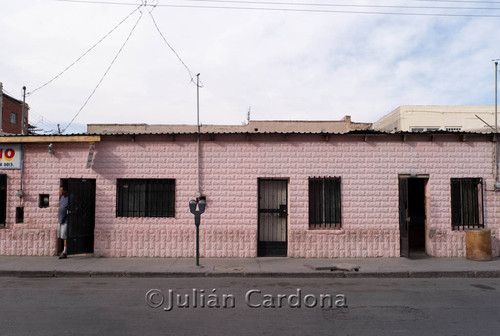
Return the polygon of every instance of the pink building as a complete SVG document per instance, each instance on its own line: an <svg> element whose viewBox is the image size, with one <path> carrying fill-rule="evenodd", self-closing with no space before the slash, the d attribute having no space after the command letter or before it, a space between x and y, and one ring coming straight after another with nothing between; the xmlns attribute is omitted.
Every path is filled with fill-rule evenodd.
<svg viewBox="0 0 500 336"><path fill-rule="evenodd" d="M195 235L194 216L190 213L188 203L197 196L198 186L207 203L206 212L201 216L200 237L200 257L252 257L270 255L294 257L397 257L419 252L438 257L465 257L465 227L491 228L494 256L499 256L500 199L495 187L495 144L493 135L438 132L431 134L390 134L361 130L343 134L282 132L278 133L206 133L201 136L198 176L197 133L47 136L2 136L2 163L9 163L0 173L0 218L5 224L0 229L0 255L57 255L56 235L59 185L68 184L70 191L70 237L68 241L70 253L92 253L96 256L115 257L193 257L195 253ZM5 153L10 149L9 156L19 155L22 163L11 165L18 157L6 161Z"/></svg>

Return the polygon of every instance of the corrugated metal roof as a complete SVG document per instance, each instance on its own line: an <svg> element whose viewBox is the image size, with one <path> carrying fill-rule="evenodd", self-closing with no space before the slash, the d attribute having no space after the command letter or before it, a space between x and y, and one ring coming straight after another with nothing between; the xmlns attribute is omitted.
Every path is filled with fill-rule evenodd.
<svg viewBox="0 0 500 336"><path fill-rule="evenodd" d="M434 131L412 132L408 131L387 132L375 130L352 130L347 132L288 132L284 131L268 132L237 132L233 131L221 132L202 132L201 135L326 135L406 135L494 135L494 133L463 131L446 131L442 130ZM150 136L193 135L197 135L197 132L158 132L154 133L150 132L119 132L115 133L82 133L60 134L32 134L28 135L8 134L0 134L0 137L51 137L63 137L108 136Z"/></svg>
<svg viewBox="0 0 500 336"><path fill-rule="evenodd" d="M388 132L374 130L353 130L346 132L277 132L233 132L211 132L199 133L202 135L427 135L461 135L465 134L476 135L493 135L493 132L454 131L435 131L413 132L408 131ZM157 133L104 133L86 134L89 135L114 136L119 136L134 135L138 136L151 135L197 135L197 132L159 132Z"/></svg>

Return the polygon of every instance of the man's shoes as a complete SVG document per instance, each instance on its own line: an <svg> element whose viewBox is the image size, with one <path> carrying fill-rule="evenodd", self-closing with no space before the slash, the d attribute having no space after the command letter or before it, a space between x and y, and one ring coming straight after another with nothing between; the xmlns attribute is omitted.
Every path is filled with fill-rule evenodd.
<svg viewBox="0 0 500 336"><path fill-rule="evenodd" d="M67 254L63 252L63 253L60 254L59 259L63 259L67 258Z"/></svg>

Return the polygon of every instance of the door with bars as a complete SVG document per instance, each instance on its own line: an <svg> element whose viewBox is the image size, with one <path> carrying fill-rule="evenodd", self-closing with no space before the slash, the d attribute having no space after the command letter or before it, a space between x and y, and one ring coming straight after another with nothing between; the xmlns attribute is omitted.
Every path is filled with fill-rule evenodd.
<svg viewBox="0 0 500 336"><path fill-rule="evenodd" d="M288 191L287 193L288 180L283 180L259 179L259 201L258 244L258 256L287 256L287 230L288 208Z"/></svg>
<svg viewBox="0 0 500 336"><path fill-rule="evenodd" d="M95 216L95 197L96 183L95 179L77 179L69 178L67 182L69 198L68 207L68 229L67 250L68 254L94 253L94 238Z"/></svg>

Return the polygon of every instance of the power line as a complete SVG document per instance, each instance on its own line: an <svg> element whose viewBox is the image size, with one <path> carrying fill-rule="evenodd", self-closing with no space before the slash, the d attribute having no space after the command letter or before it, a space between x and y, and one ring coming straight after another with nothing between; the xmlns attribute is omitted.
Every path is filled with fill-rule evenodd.
<svg viewBox="0 0 500 336"><path fill-rule="evenodd" d="M263 4L283 5L304 6L331 7L354 7L377 8L381 7L384 8L399 8L422 9L431 9L435 8L440 9L499 9L497 8L460 7L445 7L423 6L390 5L367 5L345 4L335 4L313 3L287 2L248 1L227 0L186 0L189 1L232 3ZM136 6L138 3L122 2L98 1L87 0L56 0L54 1L63 2L84 3L93 4L122 5ZM491 4L500 4L500 1L483 1L461 0L414 0L412 1L431 2L460 3ZM171 6L169 5L164 5L158 4L152 5L148 4L144 4L144 6Z"/></svg>
<svg viewBox="0 0 500 336"><path fill-rule="evenodd" d="M29 114L30 118L30 122L29 123L37 127L41 127L44 132L56 132L57 130L57 123L54 122L48 119L39 113L35 111L30 109Z"/></svg>
<svg viewBox="0 0 500 336"><path fill-rule="evenodd" d="M6 93L8 95L12 97L14 96L11 94L11 93L4 89L1 90Z"/></svg>
<svg viewBox="0 0 500 336"><path fill-rule="evenodd" d="M498 18L500 15L482 14L437 13L403 12L373 11L338 10L316 9L287 8L287 7L278 8L272 7L246 7L203 5L184 5L162 4L151 5L145 4L144 6L166 7L175 8L190 8L213 9L246 10L273 11L301 12L318 13L358 14L379 15L421 16L450 17L469 17ZM440 9L449 9L462 10L466 9L471 10L489 10L500 9L498 8L474 8L452 7L419 7L415 6L415 8L407 8L410 9L431 9L435 8ZM123 5L133 5L130 3L114 3L103 1L63 0L56 0L56 1L98 4ZM367 8L376 8L376 5L366 5ZM344 7L352 7L356 5L338 5ZM390 7L388 6L384 8L400 8L404 9L406 7ZM255 4L265 4L262 2L255 2ZM484 2L487 3L499 3L497 2ZM430 0L419 0L422 1L432 1ZM311 6L321 6L317 4ZM440 0L444 2L448 0ZM231 1L232 3L236 3L235 1ZM254 3L249 1L246 3ZM288 3L286 4L290 5L293 3ZM476 1L470 1L474 3Z"/></svg>
<svg viewBox="0 0 500 336"><path fill-rule="evenodd" d="M141 19L143 14L142 10L140 10L140 15L124 42L111 62L101 78L94 89L75 115L68 124L62 131L63 134L67 129L73 122L87 104L98 88L106 76L118 57L129 40L131 36L138 24ZM143 6L142 4L139 8Z"/></svg>
<svg viewBox="0 0 500 336"><path fill-rule="evenodd" d="M148 11L154 25L156 29L162 38L165 43L170 49L186 69L190 77L192 83L193 82L194 84L194 77L197 75L189 69L189 68L179 55L174 49L169 42L168 42L158 26L156 22L152 13L152 12L156 6L155 5L152 10Z"/></svg>
<svg viewBox="0 0 500 336"><path fill-rule="evenodd" d="M113 28L98 41L79 57L62 71L47 82L39 87L38 87L27 94L28 96L32 94L46 86L51 83L62 75L72 67L91 51L113 32L122 24L132 15L143 6L141 5L134 10L129 14ZM58 1L62 1L60 0L55 0Z"/></svg>
<svg viewBox="0 0 500 336"><path fill-rule="evenodd" d="M29 114L29 116L37 119L38 120L33 122L36 123L41 123L53 126L57 125L57 124L51 121L39 113L35 111L30 109Z"/></svg>
<svg viewBox="0 0 500 336"><path fill-rule="evenodd" d="M500 10L500 8L483 7L479 7L437 6L419 6L397 5L375 5L353 4L330 4L308 3L286 2L255 1L229 0L188 0L194 2L210 2L221 3L244 4L254 4L265 5L302 6L325 7L340 7L363 8L387 8L410 9L440 9L463 10ZM432 0L425 0L430 1Z"/></svg>
<svg viewBox="0 0 500 336"><path fill-rule="evenodd" d="M137 6L137 3L131 3L119 2L99 1L93 1L75 0L55 0L53 1L64 2L83 3L94 4L98 4L117 5L126 5ZM141 6L151 6L153 5L141 4Z"/></svg>
<svg viewBox="0 0 500 336"><path fill-rule="evenodd" d="M425 16L448 17L468 17L499 18L500 15L474 14L460 14L438 13L422 13L400 12L384 12L343 10L332 10L310 9L279 8L263 7L241 7L219 6L207 6L171 5L157 5L162 7L183 8L192 8L215 9L245 10L279 11L296 12L323 13L355 14L382 15L418 16Z"/></svg>
<svg viewBox="0 0 500 336"><path fill-rule="evenodd" d="M53 130L57 129L56 124L45 117L39 113L31 107L30 106L29 113L29 124L36 125L38 128L40 124L45 125L46 125ZM2 92L3 92L12 97L15 99L13 95L8 91L3 88L2 87ZM42 127L45 128L47 127Z"/></svg>
<svg viewBox="0 0 500 336"><path fill-rule="evenodd" d="M38 127L41 127L46 133L46 129L50 130L48 132L53 131L55 132L57 129L57 124L50 120L45 117L36 111L31 109L30 108L29 115L29 119L30 119L29 123Z"/></svg>
<svg viewBox="0 0 500 336"><path fill-rule="evenodd" d="M432 2L437 2L456 3L476 3L495 4L500 4L500 2L498 1L481 1L463 0L413 0L413 1Z"/></svg>

